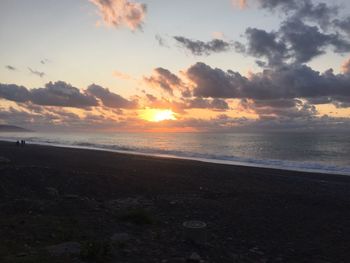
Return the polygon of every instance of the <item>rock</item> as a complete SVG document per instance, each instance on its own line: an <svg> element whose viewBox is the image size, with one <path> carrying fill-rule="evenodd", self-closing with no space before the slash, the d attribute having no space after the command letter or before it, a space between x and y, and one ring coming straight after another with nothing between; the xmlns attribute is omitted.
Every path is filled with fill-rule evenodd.
<svg viewBox="0 0 350 263"><path fill-rule="evenodd" d="M55 256L74 255L80 255L81 249L81 244L77 242L65 242L67 243L63 243L56 245L47 247L47 251L52 255Z"/></svg>
<svg viewBox="0 0 350 263"><path fill-rule="evenodd" d="M46 190L47 194L51 197L56 198L59 196L59 193L57 189L52 187L47 187Z"/></svg>
<svg viewBox="0 0 350 263"><path fill-rule="evenodd" d="M64 198L69 199L77 199L81 198L77 195L71 194L68 194L64 195Z"/></svg>
<svg viewBox="0 0 350 263"><path fill-rule="evenodd" d="M18 253L17 256L18 257L24 257L28 256L28 254L23 252L22 253Z"/></svg>
<svg viewBox="0 0 350 263"><path fill-rule="evenodd" d="M165 260L163 260L162 263L186 263L186 259L181 257L174 257L176 258L172 258Z"/></svg>
<svg viewBox="0 0 350 263"><path fill-rule="evenodd" d="M194 251L186 261L188 263L200 263L201 261L201 257L195 252Z"/></svg>
<svg viewBox="0 0 350 263"><path fill-rule="evenodd" d="M4 164L10 163L10 159L0 156L0 165L1 163Z"/></svg>
<svg viewBox="0 0 350 263"><path fill-rule="evenodd" d="M129 240L130 240L130 235L126 233L116 233L111 237L111 241L118 242L125 242Z"/></svg>

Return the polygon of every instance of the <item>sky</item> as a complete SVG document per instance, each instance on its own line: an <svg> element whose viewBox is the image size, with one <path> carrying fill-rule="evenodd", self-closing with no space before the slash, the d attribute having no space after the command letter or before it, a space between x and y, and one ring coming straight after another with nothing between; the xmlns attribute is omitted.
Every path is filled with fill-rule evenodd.
<svg viewBox="0 0 350 263"><path fill-rule="evenodd" d="M127 131L174 132L278 130L296 131L301 130L350 130L350 4L347 0L328 1L306 0L180 0L176 1L152 0L25 0L1 0L0 8L0 124L10 124L40 131Z"/></svg>

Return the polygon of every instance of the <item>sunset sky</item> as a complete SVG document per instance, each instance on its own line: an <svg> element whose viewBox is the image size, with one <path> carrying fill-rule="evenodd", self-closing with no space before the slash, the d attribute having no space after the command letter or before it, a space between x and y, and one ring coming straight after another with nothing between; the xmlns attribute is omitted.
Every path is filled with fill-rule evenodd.
<svg viewBox="0 0 350 263"><path fill-rule="evenodd" d="M41 131L206 131L287 130L350 129L350 4L347 0L329 1L303 0L179 0L175 1L157 0L59 0L1 0L0 8L0 124L10 124Z"/></svg>

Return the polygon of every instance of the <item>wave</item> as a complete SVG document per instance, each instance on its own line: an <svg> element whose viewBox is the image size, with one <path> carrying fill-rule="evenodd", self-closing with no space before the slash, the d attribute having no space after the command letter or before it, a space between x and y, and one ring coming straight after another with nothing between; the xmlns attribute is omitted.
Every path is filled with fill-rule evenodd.
<svg viewBox="0 0 350 263"><path fill-rule="evenodd" d="M323 163L307 162L301 162L285 160L267 159L241 158L243 157L214 154L207 154L188 151L170 150L148 147L135 147L127 145L104 144L100 143L95 143L57 139L51 139L32 136L26 137L26 141L33 144L71 148L105 151L138 155L150 156L181 159L200 161L204 162L221 164L254 167L280 169L294 171L311 172L333 174L350 175L350 166L344 166L328 165ZM11 141L19 139L14 137L1 137L1 140Z"/></svg>

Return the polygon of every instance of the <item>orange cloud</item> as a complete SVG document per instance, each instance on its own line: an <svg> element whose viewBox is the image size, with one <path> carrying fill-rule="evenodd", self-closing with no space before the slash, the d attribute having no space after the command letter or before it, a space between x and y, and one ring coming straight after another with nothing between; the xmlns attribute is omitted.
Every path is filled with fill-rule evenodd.
<svg viewBox="0 0 350 263"><path fill-rule="evenodd" d="M238 6L239 8L243 9L247 7L247 0L232 0L232 4L235 6Z"/></svg>
<svg viewBox="0 0 350 263"><path fill-rule="evenodd" d="M113 71L112 75L117 78L119 79L126 80L135 80L135 78L130 75L127 74L122 72L117 71Z"/></svg>
<svg viewBox="0 0 350 263"><path fill-rule="evenodd" d="M345 61L341 68L342 72L345 74L350 74L350 59L346 60L348 61Z"/></svg>
<svg viewBox="0 0 350 263"><path fill-rule="evenodd" d="M88 0L92 3L96 5L99 9L100 15L102 16L104 24L108 26L112 26L116 27L125 26L129 28L134 31L141 28L146 14L146 5L139 3L131 2L127 0Z"/></svg>

